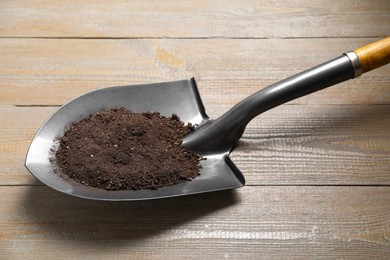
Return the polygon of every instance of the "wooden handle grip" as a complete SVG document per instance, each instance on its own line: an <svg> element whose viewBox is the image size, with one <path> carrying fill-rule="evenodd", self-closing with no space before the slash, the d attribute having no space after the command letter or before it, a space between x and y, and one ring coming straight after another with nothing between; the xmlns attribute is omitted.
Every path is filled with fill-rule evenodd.
<svg viewBox="0 0 390 260"><path fill-rule="evenodd" d="M388 37L373 43L369 44L358 49L354 51L359 58L360 62L362 66L362 72L364 73L370 71L386 64L390 62L390 37Z"/></svg>

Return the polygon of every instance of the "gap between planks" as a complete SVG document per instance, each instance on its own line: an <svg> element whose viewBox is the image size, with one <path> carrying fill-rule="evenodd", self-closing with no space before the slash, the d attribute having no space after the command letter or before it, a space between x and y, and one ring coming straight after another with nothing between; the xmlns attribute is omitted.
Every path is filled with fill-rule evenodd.
<svg viewBox="0 0 390 260"><path fill-rule="evenodd" d="M369 36L324 36L302 37L295 37L291 36L285 37L249 37L241 37L213 36L209 36L201 37L203 36L195 37L179 37L181 36L171 37L167 36L163 37L105 37L90 37L86 36L85 37L53 36L0 36L0 39L52 39L81 40L123 40L172 40L202 40L227 39L244 40L263 40L278 39L282 40L307 39L374 39L387 37L387 35L371 35Z"/></svg>

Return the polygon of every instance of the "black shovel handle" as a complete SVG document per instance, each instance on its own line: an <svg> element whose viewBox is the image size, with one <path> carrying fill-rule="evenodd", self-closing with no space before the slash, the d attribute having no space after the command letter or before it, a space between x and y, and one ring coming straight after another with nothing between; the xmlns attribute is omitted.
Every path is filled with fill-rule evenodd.
<svg viewBox="0 0 390 260"><path fill-rule="evenodd" d="M183 146L188 149L204 154L214 154L217 152L230 152L235 146L244 131L247 124L256 116L270 109L287 102L347 80L360 76L361 74L377 68L390 62L390 37L386 38L363 47L351 52L346 53L341 56L307 70L271 85L253 94L237 104L218 119L200 127L184 139Z"/></svg>

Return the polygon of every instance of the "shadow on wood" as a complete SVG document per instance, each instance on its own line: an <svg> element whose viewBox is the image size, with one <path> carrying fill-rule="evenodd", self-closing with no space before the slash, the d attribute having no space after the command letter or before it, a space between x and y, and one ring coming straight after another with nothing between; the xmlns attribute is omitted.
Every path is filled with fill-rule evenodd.
<svg viewBox="0 0 390 260"><path fill-rule="evenodd" d="M137 245L137 243L154 236L159 237L165 232L207 215L217 214L225 208L232 206L240 201L235 191L230 190L196 195L157 200L126 202L110 202L87 200L69 196L55 191L45 186L32 186L27 190L23 203L23 211L29 221L38 224L37 231L52 234L54 239L71 241L96 247L97 242L102 247L102 241L117 241L109 245L122 246Z"/></svg>
<svg viewBox="0 0 390 260"><path fill-rule="evenodd" d="M248 126L244 134L244 140L256 139L289 138L296 138L308 136L340 135L373 136L380 137L389 133L390 126L389 105L385 104L381 105L309 105L305 106L289 105L283 105L268 111L254 119Z"/></svg>

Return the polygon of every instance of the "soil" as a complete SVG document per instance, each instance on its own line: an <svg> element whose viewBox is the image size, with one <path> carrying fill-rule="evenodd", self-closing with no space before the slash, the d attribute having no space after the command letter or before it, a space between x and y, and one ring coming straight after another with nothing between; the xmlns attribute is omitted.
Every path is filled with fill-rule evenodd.
<svg viewBox="0 0 390 260"><path fill-rule="evenodd" d="M193 179L198 176L201 168L200 162L202 158L198 155L181 147L182 137L195 129L191 124L186 125L175 115L165 117L156 112L135 113L124 108L120 108L100 112L89 116L81 121L72 123L69 128L59 140L59 146L52 161L56 164L59 171L82 184L107 190L125 190L156 189L173 185Z"/></svg>

